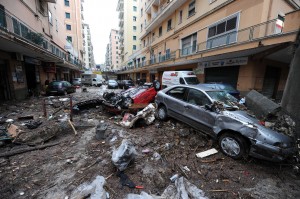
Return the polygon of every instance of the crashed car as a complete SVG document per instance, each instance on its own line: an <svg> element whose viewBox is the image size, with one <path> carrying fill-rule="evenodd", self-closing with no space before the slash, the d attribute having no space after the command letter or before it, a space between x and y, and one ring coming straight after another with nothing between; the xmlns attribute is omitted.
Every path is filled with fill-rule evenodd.
<svg viewBox="0 0 300 199"><path fill-rule="evenodd" d="M119 109L126 109L132 104L148 104L155 101L154 100L158 90L160 89L160 86L159 82L155 81L152 83L145 83L142 85L137 87L133 87L119 93L109 92L105 92L103 95L104 100L103 103L104 104L110 107L113 107Z"/></svg>
<svg viewBox="0 0 300 199"><path fill-rule="evenodd" d="M209 88L202 85L177 85L165 89L158 92L155 102L158 108L157 113L159 119L164 120L169 116L179 120L211 136L218 141L221 151L226 155L234 159L240 159L248 155L258 158L273 161L281 161L294 155L295 151L295 144L292 138L288 136L261 125L260 121L245 111L239 110L236 98L224 91Z"/></svg>

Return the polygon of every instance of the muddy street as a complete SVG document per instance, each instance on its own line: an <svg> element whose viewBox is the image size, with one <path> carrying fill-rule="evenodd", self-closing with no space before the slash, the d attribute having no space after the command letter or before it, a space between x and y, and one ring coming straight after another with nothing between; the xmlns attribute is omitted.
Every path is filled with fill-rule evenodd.
<svg viewBox="0 0 300 199"><path fill-rule="evenodd" d="M299 188L300 184L299 168L287 162L276 163L248 157L241 160L234 160L221 152L217 143L202 133L174 119L169 119L163 122L156 119L152 124L137 123L131 128L122 127L119 123L123 119L120 115L107 112L101 105L97 105L93 108L85 109L73 115L73 123L69 124L70 102L62 97L63 101L56 98L40 97L17 102L8 102L0 106L1 127L5 127L8 123L15 126L22 132L16 140L2 140L0 150L0 194L2 198L89 198L98 190L98 198L135 198L131 194L142 195L161 196L169 185L178 186L178 180L175 184L169 179L173 176L184 177L188 182L204 193L203 197L216 198L300 198ZM136 152L135 157L126 168L123 173L138 187L132 188L121 183L118 170L112 160L112 154L121 145L123 140L130 141ZM107 89L103 87L88 87L86 93L79 89L72 96L73 104L86 100L100 98ZM29 129L26 125L26 120L17 118L30 115L34 116L34 121L42 122L35 129ZM10 152L14 152L49 144L54 144L52 146L11 155L6 155ZM204 152L213 148L217 150L215 154L202 158L195 156L200 152ZM105 180L103 187L90 188L89 186L96 178ZM106 124L105 133L97 139L98 128L100 124ZM45 117L43 106L44 100L46 104L47 116Z"/></svg>

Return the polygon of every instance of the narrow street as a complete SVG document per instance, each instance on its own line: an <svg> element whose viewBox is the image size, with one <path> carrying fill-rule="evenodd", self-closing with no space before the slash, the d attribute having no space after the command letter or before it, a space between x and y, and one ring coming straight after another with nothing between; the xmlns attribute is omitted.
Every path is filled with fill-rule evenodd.
<svg viewBox="0 0 300 199"><path fill-rule="evenodd" d="M234 160L224 155L215 142L208 137L178 121L172 119L162 122L156 119L153 124L146 126L142 124L136 125L130 129L122 127L118 124L123 118L105 111L101 105L89 109L83 110L78 114L73 115L73 120L77 135L68 123L69 101L63 101L64 105L54 100L54 105L47 105L47 118L44 117L43 106L43 101L49 102L48 97L41 97L15 102L11 101L1 104L0 111L1 126L5 126L8 119L13 119L12 123L25 132L14 143L8 142L3 142L0 149L2 154L35 146L50 144L57 144L39 150L35 150L10 156L0 157L0 194L2 198L86 198L90 195L84 193L78 194L79 186L90 183L95 180L97 176L103 176L106 182L104 188L108 194L105 198L126 198L129 193L139 194L143 191L153 195L161 195L168 186L174 184L169 179L174 175L184 176L189 182L195 185L204 192L205 196L209 198L271 198L275 199L290 198L300 198L299 188L300 184L300 178L298 168L287 162L275 163L249 157L242 160ZM128 167L124 172L132 182L143 187L143 189L133 189L121 185L116 168L112 162L112 154L114 149L118 148L124 139L131 141L137 153L135 160ZM73 104L86 100L102 98L103 93L107 90L105 85L101 87L88 87L87 92L83 92L79 88L72 96ZM24 124L25 120L18 120L19 116L33 115L35 121L39 120L43 123L35 129L28 129ZM108 124L104 139L96 139L96 126L101 123ZM218 153L204 158L197 158L196 154L212 148L218 149ZM60 111L60 107L67 107Z"/></svg>

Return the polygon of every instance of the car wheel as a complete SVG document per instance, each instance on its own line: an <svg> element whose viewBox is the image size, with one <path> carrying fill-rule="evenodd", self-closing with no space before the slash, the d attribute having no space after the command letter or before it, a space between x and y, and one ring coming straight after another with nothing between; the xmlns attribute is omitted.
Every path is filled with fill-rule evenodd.
<svg viewBox="0 0 300 199"><path fill-rule="evenodd" d="M66 90L64 90L63 95L67 95L68 94Z"/></svg>
<svg viewBox="0 0 300 199"><path fill-rule="evenodd" d="M158 107L158 112L157 110L158 114L157 112L158 119L163 120L163 121L167 119L167 111L165 106L163 105L162 105Z"/></svg>
<svg viewBox="0 0 300 199"><path fill-rule="evenodd" d="M236 134L228 133L224 133L226 134L221 135L219 139L219 145L222 152L226 155L234 159L241 159L241 158L246 156L248 151L247 143L246 142L245 138L240 135Z"/></svg>
<svg viewBox="0 0 300 199"><path fill-rule="evenodd" d="M129 97L126 97L123 102L124 108L128 108L129 106L133 104L133 99Z"/></svg>

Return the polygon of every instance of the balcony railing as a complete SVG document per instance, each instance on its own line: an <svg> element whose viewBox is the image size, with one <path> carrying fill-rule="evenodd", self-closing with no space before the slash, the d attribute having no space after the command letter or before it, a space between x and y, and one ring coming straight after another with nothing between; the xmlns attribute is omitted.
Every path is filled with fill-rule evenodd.
<svg viewBox="0 0 300 199"><path fill-rule="evenodd" d="M207 38L199 43L198 41L196 45L192 45L184 48L178 49L170 53L163 55L158 55L152 56L150 60L144 60L139 66L143 67L161 63L168 61L172 59L175 60L185 56L192 55L196 55L205 51L214 50L225 47L228 47L239 44L248 43L254 41L259 41L271 37L275 36L279 36L285 33L296 33L299 29L298 25L290 26L285 26L289 28L287 30L281 29L276 25L277 19L274 19L239 30L232 30L222 34L213 37ZM208 36L208 28L202 30L197 32L198 38L203 38L202 35ZM129 67L126 66L122 68L123 71L128 70L134 69L133 65ZM293 16L289 18L294 19Z"/></svg>
<svg viewBox="0 0 300 199"><path fill-rule="evenodd" d="M60 49L60 47L52 43L51 41L44 37L42 33L37 32L31 28L27 24L16 17L10 14L3 10L1 10L4 15L2 14L3 17L0 17L0 29L1 29L14 35L15 36L25 40L31 43L37 47L38 47L42 48L55 55L67 61L80 67L82 67L82 64L80 60L71 58L66 52Z"/></svg>

